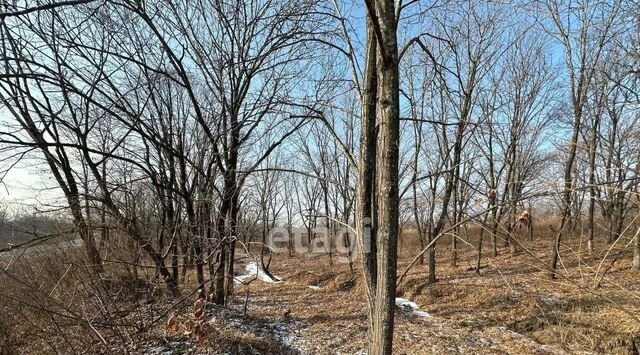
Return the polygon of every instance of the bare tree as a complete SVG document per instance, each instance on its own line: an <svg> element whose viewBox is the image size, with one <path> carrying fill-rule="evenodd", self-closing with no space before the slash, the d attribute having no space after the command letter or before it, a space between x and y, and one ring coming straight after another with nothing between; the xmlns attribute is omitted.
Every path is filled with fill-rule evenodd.
<svg viewBox="0 0 640 355"><path fill-rule="evenodd" d="M560 228L557 234L555 242L552 248L549 277L554 278L560 250L562 234L570 216L573 188L573 171L580 130L582 125L583 113L591 85L608 40L615 34L614 22L620 11L621 1L592 5L587 2L582 2L576 7L561 1L547 1L546 5L556 30L554 34L564 49L565 59L569 80L568 84L572 106L573 116L572 125L573 131L569 144L564 170L564 181ZM593 21L600 21L597 33L593 33ZM604 16L595 17L597 12L602 12ZM594 6L601 7L596 10ZM566 20L569 18L577 20Z"/></svg>

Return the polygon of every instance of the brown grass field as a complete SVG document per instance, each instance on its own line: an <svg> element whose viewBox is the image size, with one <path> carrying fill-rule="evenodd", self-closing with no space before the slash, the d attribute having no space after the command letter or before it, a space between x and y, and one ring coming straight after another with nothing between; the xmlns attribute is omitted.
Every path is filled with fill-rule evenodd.
<svg viewBox="0 0 640 355"><path fill-rule="evenodd" d="M636 353L640 342L640 274L631 270L631 249L620 252L632 236L623 235L614 246L599 239L595 240L596 254L588 255L583 239L576 237L566 238L561 253L561 277L550 281L546 270L552 237L550 231L540 227L533 241L522 240L519 255L511 256L501 242L498 257L483 256L481 274L473 272L477 256L474 237L459 243L458 266L452 267L449 262L449 240L441 240L437 246L437 283L426 283L427 265L415 265L398 288L398 296L414 301L429 316L419 317L406 307L397 307L394 352L398 354L486 353L509 354L601 353L616 354ZM202 340L192 333L168 327L166 322L173 314L187 323L193 318L195 294L184 294L184 302L179 304L165 296L161 286L153 287L153 273L143 272L138 283L123 275L115 279L101 299L117 299L121 318L117 321L127 325L118 336L99 329L106 342L102 344L79 323L58 321L47 338L40 332L29 337L30 325L23 320L46 322L50 314L34 312L26 306L17 312L4 295L4 314L15 314L1 319L6 325L0 333L5 349L0 354L25 353L51 353L45 342L56 340L76 344L75 353L105 353L122 352L119 347L110 343L126 344L130 352L151 354L214 353L250 354L282 353L343 354L364 353L366 346L366 313L363 287L357 261L352 275L347 263L330 260L326 255L304 256L275 255L270 270L283 280L277 284L257 280L238 286L226 309L209 306L204 320L212 328ZM83 303L84 310L97 306L83 299L91 288L84 290L70 281L56 288L60 300ZM403 234L398 270L401 274L418 250L414 234L410 231ZM242 272L249 256L240 254L237 271ZM96 323L117 313L113 312L96 316ZM58 280L62 269L45 279ZM144 331L135 331L136 323L145 323ZM118 295L126 292L139 295L126 298ZM74 336L64 336L69 329L76 329ZM19 298L22 291L17 289L12 293Z"/></svg>
<svg viewBox="0 0 640 355"><path fill-rule="evenodd" d="M596 240L596 253L590 256L579 237L568 238L562 248L562 276L551 282L546 271L552 233L541 228L532 241L522 241L519 254L514 257L501 245L498 257L483 257L480 276L469 270L476 264L477 252L464 242L460 243L458 267L451 267L449 261L449 240L442 240L437 247L437 267L438 281L434 284L426 284L426 265L416 265L398 288L398 296L413 301L432 317L419 317L404 308L397 308L394 352L400 354L482 353L511 354L598 353L637 353L640 337L640 294L639 275L631 269L631 251L621 253L615 263L611 263L621 244L631 237L623 237L612 248L602 240ZM241 318L245 324L258 323L266 324L265 338L252 331L238 333L232 326L229 336L233 344L241 344L247 336L253 342L264 342L276 352L337 353L348 354L362 352L366 349L366 311L359 268L352 276L347 263L331 263L328 255L309 257L279 255L272 262L272 272L282 278L282 283L253 282L246 288L241 286L230 309L240 312L247 298L247 315ZM418 250L413 232L404 233L398 268L400 274L404 270ZM278 330L273 330L273 319L279 326L287 325L292 339L283 345ZM602 272L610 268L598 286ZM262 353L261 348L257 346L255 353Z"/></svg>

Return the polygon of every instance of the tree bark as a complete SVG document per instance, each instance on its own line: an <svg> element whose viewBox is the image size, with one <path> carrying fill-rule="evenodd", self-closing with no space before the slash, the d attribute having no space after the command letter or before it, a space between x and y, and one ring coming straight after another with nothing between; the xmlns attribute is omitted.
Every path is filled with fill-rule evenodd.
<svg viewBox="0 0 640 355"><path fill-rule="evenodd" d="M372 339L372 322L374 310L375 292L377 285L376 272L377 268L376 257L376 220L374 193L376 169L376 121L377 99L377 44L373 28L372 20L368 17L366 22L367 32L365 55L365 69L363 81L363 91L361 99L362 111L360 137L360 152L357 191L356 192L356 228L360 253L363 260L363 274L365 282L369 324L369 339Z"/></svg>
<svg viewBox="0 0 640 355"><path fill-rule="evenodd" d="M369 341L369 354L391 354L393 337L395 305L399 208L398 168L399 158L399 76L395 13L393 3L388 1L376 1L376 7L381 34L378 61L378 101L380 117L377 157L378 164L376 191L379 199L378 203L377 232L378 245L376 258L378 262L376 296L374 305L372 337Z"/></svg>

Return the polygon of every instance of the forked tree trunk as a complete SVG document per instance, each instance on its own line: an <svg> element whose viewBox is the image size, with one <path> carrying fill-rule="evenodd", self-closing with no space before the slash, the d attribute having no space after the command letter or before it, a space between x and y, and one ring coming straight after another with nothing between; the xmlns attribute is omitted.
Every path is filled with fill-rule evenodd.
<svg viewBox="0 0 640 355"><path fill-rule="evenodd" d="M229 148L229 155L225 160L227 169L224 173L224 182L222 199L218 213L216 228L219 245L219 251L217 263L214 274L212 275L213 283L213 301L219 305L224 305L226 301L225 280L227 280L226 273L233 268L226 264L234 262L230 257L230 248L236 245L231 242L233 236L236 216L236 209L237 197L239 194L239 186L236 174L238 155L238 143L239 129L236 119L232 119L231 129L232 133L230 139Z"/></svg>
<svg viewBox="0 0 640 355"><path fill-rule="evenodd" d="M363 113L361 135L361 149L358 191L358 216L357 227L364 261L363 265L368 303L369 337L368 353L372 355L377 354L391 354L393 337L395 302L399 208L398 197L399 125L399 80L395 6L393 2L378 0L365 0L368 12L367 21L366 65L362 103ZM380 118L378 122L379 135L376 143L376 105L379 110ZM368 225L373 217L373 234Z"/></svg>

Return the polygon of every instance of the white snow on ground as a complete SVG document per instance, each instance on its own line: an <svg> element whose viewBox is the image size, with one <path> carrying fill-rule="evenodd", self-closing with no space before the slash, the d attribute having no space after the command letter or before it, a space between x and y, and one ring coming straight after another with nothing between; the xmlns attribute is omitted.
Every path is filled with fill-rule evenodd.
<svg viewBox="0 0 640 355"><path fill-rule="evenodd" d="M285 323L279 322L273 322L271 325L271 329L272 329L275 337L278 342L288 347L292 347L292 344L296 338L296 335L289 329Z"/></svg>
<svg viewBox="0 0 640 355"><path fill-rule="evenodd" d="M417 316L423 318L428 318L432 316L428 313L428 312L420 310L415 310L414 313Z"/></svg>
<svg viewBox="0 0 640 355"><path fill-rule="evenodd" d="M313 290L318 291L322 290L322 288L318 286L310 285L307 287Z"/></svg>
<svg viewBox="0 0 640 355"><path fill-rule="evenodd" d="M236 311L232 312L228 311L224 317L225 321L224 326L233 329L237 329L254 334L259 338L266 337L272 338L279 344L287 350L282 353L294 355L301 355L309 353L305 349L305 344L302 335L304 331L310 324L305 322L292 319L283 320L277 319L270 319L259 322L254 321L251 317L247 318L241 315ZM271 305L265 304L265 302L271 302L272 296L257 296L248 299L250 312L257 309L266 310L280 309L280 305L276 303Z"/></svg>
<svg viewBox="0 0 640 355"><path fill-rule="evenodd" d="M171 341L160 344L145 350L144 353L147 355L170 355L182 353L184 354L189 353L193 353L198 346L191 341L192 340L186 339L183 341Z"/></svg>
<svg viewBox="0 0 640 355"><path fill-rule="evenodd" d="M422 318L430 318L431 316L428 312L421 310L420 309L417 305L417 304L409 300L403 298L397 297L395 300L396 307L397 306L403 309L408 310L410 309L413 313L415 315Z"/></svg>
<svg viewBox="0 0 640 355"><path fill-rule="evenodd" d="M235 283L241 283L248 279L256 278L268 283L278 283L282 281L275 281L268 276L257 264L254 260L245 266L245 274L234 277ZM273 275L276 279L280 279L277 275Z"/></svg>

